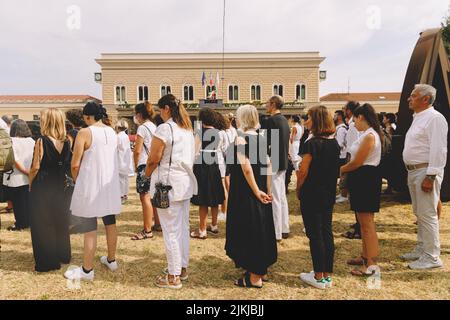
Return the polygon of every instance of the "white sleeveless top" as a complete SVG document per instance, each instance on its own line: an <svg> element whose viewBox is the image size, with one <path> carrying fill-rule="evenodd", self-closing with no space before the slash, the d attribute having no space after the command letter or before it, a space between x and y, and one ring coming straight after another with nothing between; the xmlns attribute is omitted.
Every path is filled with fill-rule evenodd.
<svg viewBox="0 0 450 320"><path fill-rule="evenodd" d="M382 147L380 138L378 134L373 128L370 128L365 131L360 133L357 140L354 142L350 148L351 160L354 159L359 149L361 143L368 134L372 134L375 138L375 146L370 152L367 158L362 165L377 166L380 164Z"/></svg>
<svg viewBox="0 0 450 320"><path fill-rule="evenodd" d="M113 129L109 127L105 127L89 126L92 137L92 143L89 149L85 150L82 160L78 177L75 186L70 208L73 215L86 218L99 217L103 217L109 215L118 215L121 211L121 197L119 177L118 142L117 136Z"/></svg>
<svg viewBox="0 0 450 320"><path fill-rule="evenodd" d="M301 139L303 134L303 127L298 123L297 123L293 126L296 128L297 132L297 133L293 138L293 142L300 142Z"/></svg>

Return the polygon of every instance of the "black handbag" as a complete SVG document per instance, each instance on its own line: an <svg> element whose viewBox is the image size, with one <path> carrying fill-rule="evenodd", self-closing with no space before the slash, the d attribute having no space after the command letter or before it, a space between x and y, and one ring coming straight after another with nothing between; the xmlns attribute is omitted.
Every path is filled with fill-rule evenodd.
<svg viewBox="0 0 450 320"><path fill-rule="evenodd" d="M170 155L169 166L166 182L165 184L161 182L160 177L160 164L158 164L158 181L155 185L155 192L152 199L152 205L156 208L162 209L166 209L170 207L169 195L169 191L173 188L168 183L170 171L172 160L172 156L174 141L173 131L172 126L168 123L171 131L172 139L172 146Z"/></svg>

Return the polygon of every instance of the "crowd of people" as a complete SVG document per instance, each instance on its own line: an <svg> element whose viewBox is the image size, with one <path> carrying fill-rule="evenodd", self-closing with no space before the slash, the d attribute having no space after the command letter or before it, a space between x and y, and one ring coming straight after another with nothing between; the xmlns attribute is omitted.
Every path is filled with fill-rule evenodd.
<svg viewBox="0 0 450 320"><path fill-rule="evenodd" d="M362 239L361 255L348 260L348 264L356 267L350 273L355 276L369 276L379 271L377 259L381 252L376 230L375 214L379 212L383 177L389 180L388 166L382 166L390 152L392 137L396 129L395 114L385 114L381 119L371 105L351 101L333 114L324 106L309 107L306 115L292 117L291 124L283 114L283 98L275 95L266 104L267 116L261 116L253 105L242 105L235 114L223 115L212 108L202 108L193 124L181 101L169 93L158 101L158 111L148 102L136 104L134 121L137 126L137 138L132 151L128 136L129 123L121 118L113 129L105 108L96 102L90 102L81 110L71 110L65 115L54 107L41 112L41 135L35 142L25 121L4 116L0 126L11 137L14 162L12 170L3 173L2 201L11 201L6 210L14 210L15 224L7 229L13 231L30 228L36 272L46 272L59 269L71 261L70 233L84 233L84 255L81 267L68 269L64 274L67 279L94 280L94 260L97 244L97 219L101 217L106 229L107 253L99 259L111 272L117 270L116 252L118 240L116 222L122 204L128 200L129 177L136 175L136 188L142 207L143 229L131 238L136 241L151 239L154 232L162 232L168 265L155 280L157 287L179 289L188 278L190 239L207 240L208 236L219 234L218 220L226 220L225 253L244 274L234 282L239 287L262 288L264 282L269 281L269 268L277 262L278 243L290 237L289 210L286 193L293 171L297 179L296 193L310 247L313 271L300 273L300 280L318 289L332 288L335 250L333 234L333 214L335 202L349 201L356 220L346 237ZM417 245L411 252L402 255L412 269L427 269L441 267L439 235L440 190L447 158L447 120L432 107L437 92L432 86L419 84L412 92L409 101L414 118L406 137L403 158L408 174L408 185L418 226ZM191 205L198 206L199 227L190 231L189 209ZM65 117L72 127L66 131ZM392 192L392 186L388 184L387 193ZM209 210L212 218L208 224Z"/></svg>

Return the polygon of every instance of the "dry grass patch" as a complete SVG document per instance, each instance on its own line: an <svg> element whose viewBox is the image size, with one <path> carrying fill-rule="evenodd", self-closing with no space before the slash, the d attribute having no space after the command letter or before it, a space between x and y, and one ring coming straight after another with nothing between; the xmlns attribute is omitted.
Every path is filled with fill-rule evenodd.
<svg viewBox="0 0 450 320"><path fill-rule="evenodd" d="M63 275L66 265L60 271L44 274L34 273L30 232L8 232L4 229L13 223L13 215L2 215L0 266L0 299L211 299L283 299L287 300L314 299L450 299L450 204L444 204L441 226L442 258L445 265L443 269L424 272L408 270L405 263L398 259L398 255L413 248L415 243L416 231L410 205L391 198L383 198L381 213L376 217L382 252L380 264L382 272L381 290L369 290L365 279L355 278L349 274L350 268L345 264L345 260L360 253L360 240L346 240L340 236L355 219L348 205L335 205L334 228L336 248L335 271L335 288L323 292L306 286L298 278L299 273L312 269L308 240L302 231L303 226L294 192L289 193L292 234L291 238L279 244L279 260L270 270L270 282L261 290L248 290L235 287L232 281L241 275L224 252L225 223L220 223L220 234L205 241L191 240L191 256L190 277L182 289L176 292L157 288L153 285L153 281L166 265L162 235L158 232L153 240L131 241L130 236L141 228L141 212L138 198L132 189L130 200L118 220L119 237L118 252L119 270L115 273L108 272L99 262L99 257L105 253L106 243L103 226L99 228L99 239L95 270L95 282L82 284L80 290L69 290ZM73 264L80 264L82 260L82 235L72 236ZM194 229L199 221L196 207L191 207L191 225Z"/></svg>

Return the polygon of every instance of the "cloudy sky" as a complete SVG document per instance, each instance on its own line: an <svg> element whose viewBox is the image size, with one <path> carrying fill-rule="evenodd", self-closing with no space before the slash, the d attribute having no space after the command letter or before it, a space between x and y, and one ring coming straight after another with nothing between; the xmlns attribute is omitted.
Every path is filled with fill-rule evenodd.
<svg viewBox="0 0 450 320"><path fill-rule="evenodd" d="M94 59L106 52L217 52L222 50L222 22L223 0L13 0L0 0L0 94L90 94L101 98L100 85L94 82L93 73L100 70ZM321 84L321 96L330 92L346 92L349 78L352 92L391 91L400 91L408 63L420 31L429 28L438 27L449 9L450 0L226 0L226 51L319 51L326 59L320 68L328 71L328 79Z"/></svg>

